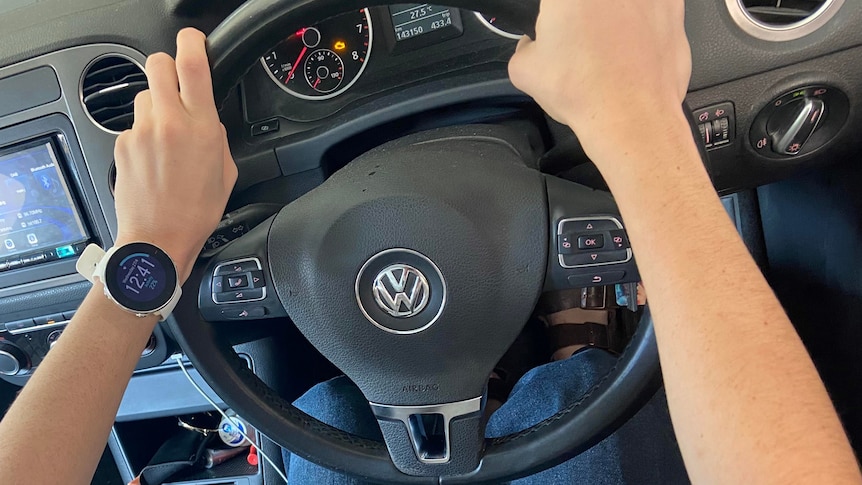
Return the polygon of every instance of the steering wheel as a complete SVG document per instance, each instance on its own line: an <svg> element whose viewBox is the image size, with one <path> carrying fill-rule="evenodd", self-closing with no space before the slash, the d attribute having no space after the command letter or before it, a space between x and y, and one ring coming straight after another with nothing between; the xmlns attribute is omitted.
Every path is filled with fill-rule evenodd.
<svg viewBox="0 0 862 485"><path fill-rule="evenodd" d="M598 255L599 262L611 259L616 265L597 266L565 252L561 242L567 233L598 231L613 239L624 227L611 195L528 169L510 133L499 127L463 126L417 134L389 143L358 158L321 185L195 268L187 286L200 286L186 293L175 313L172 331L197 369L225 402L272 440L293 453L321 465L378 483L490 483L518 478L557 465L598 443L630 418L656 392L661 380L655 338L648 309L616 366L580 400L525 431L498 439L485 440L484 397L488 375L528 321L542 292L577 287L583 283L621 283L640 279L629 247ZM339 431L301 412L257 378L231 348L231 334L254 331L253 319L289 317L310 343L360 387L376 416L386 443L368 440ZM348 0L248 0L208 37L216 97L223 100L263 52L280 41L283 34L352 9L396 2ZM448 6L486 12L519 22L525 32L532 32L539 6L536 0L441 0ZM214 300L233 273L254 279L250 304L216 305Z"/></svg>

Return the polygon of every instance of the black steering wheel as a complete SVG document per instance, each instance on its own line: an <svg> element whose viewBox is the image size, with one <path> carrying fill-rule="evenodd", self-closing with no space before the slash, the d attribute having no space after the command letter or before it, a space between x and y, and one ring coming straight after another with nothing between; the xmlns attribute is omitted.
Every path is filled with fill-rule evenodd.
<svg viewBox="0 0 862 485"><path fill-rule="evenodd" d="M630 282L639 280L630 248L624 247L599 256L618 264L600 267L561 253L561 235L592 230L613 234L624 229L612 196L527 168L510 134L500 127L464 126L412 135L369 152L195 269L171 328L188 356L213 389L235 410L267 436L295 454L329 468L380 483L458 483L497 482L524 476L557 465L598 443L630 418L655 392L660 384L658 355L649 312L645 312L637 332L614 368L585 396L556 415L518 434L491 440L484 439L483 397L489 373L528 321L542 292L590 283ZM263 319L289 317L312 344L360 387L377 417L386 443L371 441L339 431L299 411L262 382L233 351L227 334L254 327L254 321L236 321L251 316ZM347 0L248 0L210 35L209 47L217 99L224 99L258 58L286 33L354 8L395 2ZM490 13L521 23L523 30L531 33L539 8L536 0L441 0L445 5ZM254 278L253 305L215 305L214 298L230 273ZM423 434L423 418L430 415L444 426L432 435Z"/></svg>

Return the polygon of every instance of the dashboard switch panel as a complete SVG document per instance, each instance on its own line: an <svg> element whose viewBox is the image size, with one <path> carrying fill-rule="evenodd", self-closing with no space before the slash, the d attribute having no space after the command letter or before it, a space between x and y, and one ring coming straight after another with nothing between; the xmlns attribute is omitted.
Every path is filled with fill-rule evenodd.
<svg viewBox="0 0 862 485"><path fill-rule="evenodd" d="M698 128L700 132L705 148L710 151L731 145L735 138L735 128L736 124L734 103L727 102L699 109L694 112L694 117L698 124Z"/></svg>

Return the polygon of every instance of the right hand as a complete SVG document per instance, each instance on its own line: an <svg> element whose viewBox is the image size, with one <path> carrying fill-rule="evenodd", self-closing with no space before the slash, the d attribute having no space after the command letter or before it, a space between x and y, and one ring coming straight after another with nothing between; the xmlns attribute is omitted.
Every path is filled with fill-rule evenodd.
<svg viewBox="0 0 862 485"><path fill-rule="evenodd" d="M176 265L181 282L187 278L202 247L223 216L226 204L237 178L237 168L231 156L224 128L221 124L215 104L204 34L194 29L184 29L177 36L177 60L163 53L155 54L148 59L146 69L150 89L139 94L135 100L135 121L132 129L121 134L116 143L115 154L117 173L115 197L119 229L116 246L138 241L151 243L166 251Z"/></svg>
<svg viewBox="0 0 862 485"><path fill-rule="evenodd" d="M649 138L668 121L684 121L681 107L687 91L691 74L691 54L684 27L684 0L542 0L536 30L536 42L524 37L509 65L510 77L515 86L533 97L551 117L573 128L588 154L598 165L603 151L636 149L647 145Z"/></svg>

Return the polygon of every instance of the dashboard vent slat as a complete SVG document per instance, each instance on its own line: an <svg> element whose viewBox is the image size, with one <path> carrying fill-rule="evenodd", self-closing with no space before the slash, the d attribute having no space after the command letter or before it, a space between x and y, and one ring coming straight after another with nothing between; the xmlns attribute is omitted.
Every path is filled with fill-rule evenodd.
<svg viewBox="0 0 862 485"><path fill-rule="evenodd" d="M785 27L804 22L817 13L826 2L826 0L741 0L741 4L752 18L766 25L780 27Z"/></svg>
<svg viewBox="0 0 862 485"><path fill-rule="evenodd" d="M81 96L85 109L95 123L108 131L118 133L131 128L133 123L134 107L134 98L140 92L148 88L146 76L140 66L126 57L115 55L109 55L99 59L90 66L84 74L81 89Z"/></svg>

